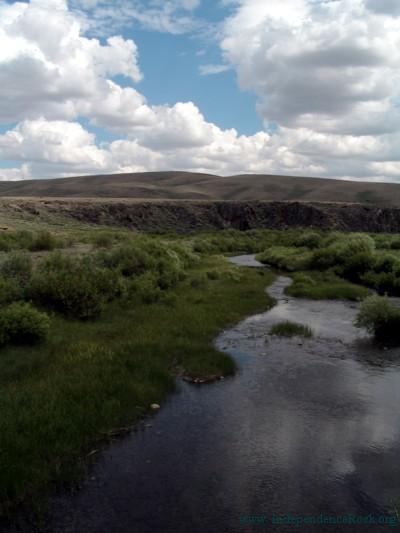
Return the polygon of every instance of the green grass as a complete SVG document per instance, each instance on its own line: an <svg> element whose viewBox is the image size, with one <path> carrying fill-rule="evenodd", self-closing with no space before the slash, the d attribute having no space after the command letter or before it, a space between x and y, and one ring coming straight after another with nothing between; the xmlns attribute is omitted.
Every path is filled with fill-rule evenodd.
<svg viewBox="0 0 400 533"><path fill-rule="evenodd" d="M357 301L361 300L368 296L370 292L367 288L350 282L340 278L331 273L309 272L307 273L297 273L293 275L293 283L285 289L285 294L295 297L312 299L316 300L325 299L337 299Z"/></svg>
<svg viewBox="0 0 400 533"><path fill-rule="evenodd" d="M231 268L223 257L205 257L187 272L187 278L166 294L165 298L155 304L121 301L111 303L98 320L86 322L64 319L59 314L52 317L49 338L43 345L27 348L12 346L0 351L0 510L5 511L10 503L42 494L44 488L51 480L68 480L79 475L79 460L113 429L133 424L148 411L150 403L160 403L174 388L174 375L181 374L201 378L231 374L235 371L235 364L230 357L214 349L212 341L221 330L250 314L271 307L272 301L263 290L275 277L270 273L260 276L256 270ZM206 272L218 272L217 279L210 279ZM198 288L192 281L200 277L204 280Z"/></svg>
<svg viewBox="0 0 400 533"><path fill-rule="evenodd" d="M310 327L300 324L288 321L285 321L280 323L273 325L270 330L270 334L276 336L287 337L300 336L308 338L312 337L313 333Z"/></svg>

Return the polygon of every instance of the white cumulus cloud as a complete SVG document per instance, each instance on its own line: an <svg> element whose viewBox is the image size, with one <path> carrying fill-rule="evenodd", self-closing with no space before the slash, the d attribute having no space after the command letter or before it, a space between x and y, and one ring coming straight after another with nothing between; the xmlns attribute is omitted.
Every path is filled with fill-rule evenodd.
<svg viewBox="0 0 400 533"><path fill-rule="evenodd" d="M233 11L223 25L221 45L224 63L201 66L201 74L217 73L228 67L236 71L240 87L258 95L258 111L265 121L266 129L253 135L241 135L234 129L225 130L206 120L201 110L192 102L177 102L173 105L152 105L138 89L142 75L139 65L139 52L133 40L109 33L101 40L89 36L88 20L79 9L93 10L93 22L105 16L113 6L102 0L38 0L10 4L0 0L0 124L12 125L0 138L0 158L5 161L19 161L19 167L0 169L0 179L25 179L31 177L49 177L88 173L176 169L231 174L252 172L368 179L400 179L400 93L400 21L395 4L387 0L379 4L373 0L282 0L278 3L261 0L228 0ZM116 17L128 10L144 20L156 13L161 24L171 24L170 32L187 31L193 21L192 12L200 3L196 0L151 0L146 6L140 1L114 3ZM95 135L82 126L81 120L119 136L117 140L99 145ZM116 81L121 74L127 81L123 86ZM114 28L115 16L109 26Z"/></svg>

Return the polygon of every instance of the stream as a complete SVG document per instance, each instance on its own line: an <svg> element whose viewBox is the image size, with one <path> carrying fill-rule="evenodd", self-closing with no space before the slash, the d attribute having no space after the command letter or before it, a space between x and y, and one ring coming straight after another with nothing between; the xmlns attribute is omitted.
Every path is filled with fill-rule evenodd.
<svg viewBox="0 0 400 533"><path fill-rule="evenodd" d="M375 347L364 331L355 329L352 324L357 311L357 304L340 301L314 301L285 297L284 290L291 279L281 276L267 290L277 301L277 305L267 312L252 316L219 335L215 345L238 360L239 372L233 377L207 385L194 385L179 380L176 394L171 395L159 412L141 422L135 431L105 447L93 459L82 487L76 492L57 494L50 499L46 531L67 533L209 533L316 531L388 531L400 528L391 512L400 500L400 349L385 350ZM308 339L271 337L268 332L272 324L287 319L310 325L315 337ZM229 259L240 266L259 266L252 255ZM344 517L352 523L345 525L333 524ZM373 525L357 524L356 520L377 521Z"/></svg>

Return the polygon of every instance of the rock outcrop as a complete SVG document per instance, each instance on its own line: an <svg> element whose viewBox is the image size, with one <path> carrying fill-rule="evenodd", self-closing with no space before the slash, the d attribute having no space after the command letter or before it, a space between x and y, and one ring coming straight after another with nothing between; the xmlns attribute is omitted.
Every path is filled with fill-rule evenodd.
<svg viewBox="0 0 400 533"><path fill-rule="evenodd" d="M376 232L400 232L400 208L380 207L358 204L246 201L242 202L220 201L151 201L84 199L9 199L3 198L0 202L0 215L32 217L48 220L56 218L71 219L91 224L132 228L141 231L158 232L175 231L183 233L231 228L242 230L261 228L281 229L298 227L331 230Z"/></svg>

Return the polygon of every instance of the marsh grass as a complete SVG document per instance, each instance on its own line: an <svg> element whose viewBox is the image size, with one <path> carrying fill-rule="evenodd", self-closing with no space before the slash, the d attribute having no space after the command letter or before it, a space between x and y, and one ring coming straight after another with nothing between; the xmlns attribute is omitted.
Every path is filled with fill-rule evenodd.
<svg viewBox="0 0 400 533"><path fill-rule="evenodd" d="M307 326L301 324L288 321L286 321L273 325L270 330L270 335L273 335L283 337L288 337L299 336L309 338L313 336L311 328Z"/></svg>

